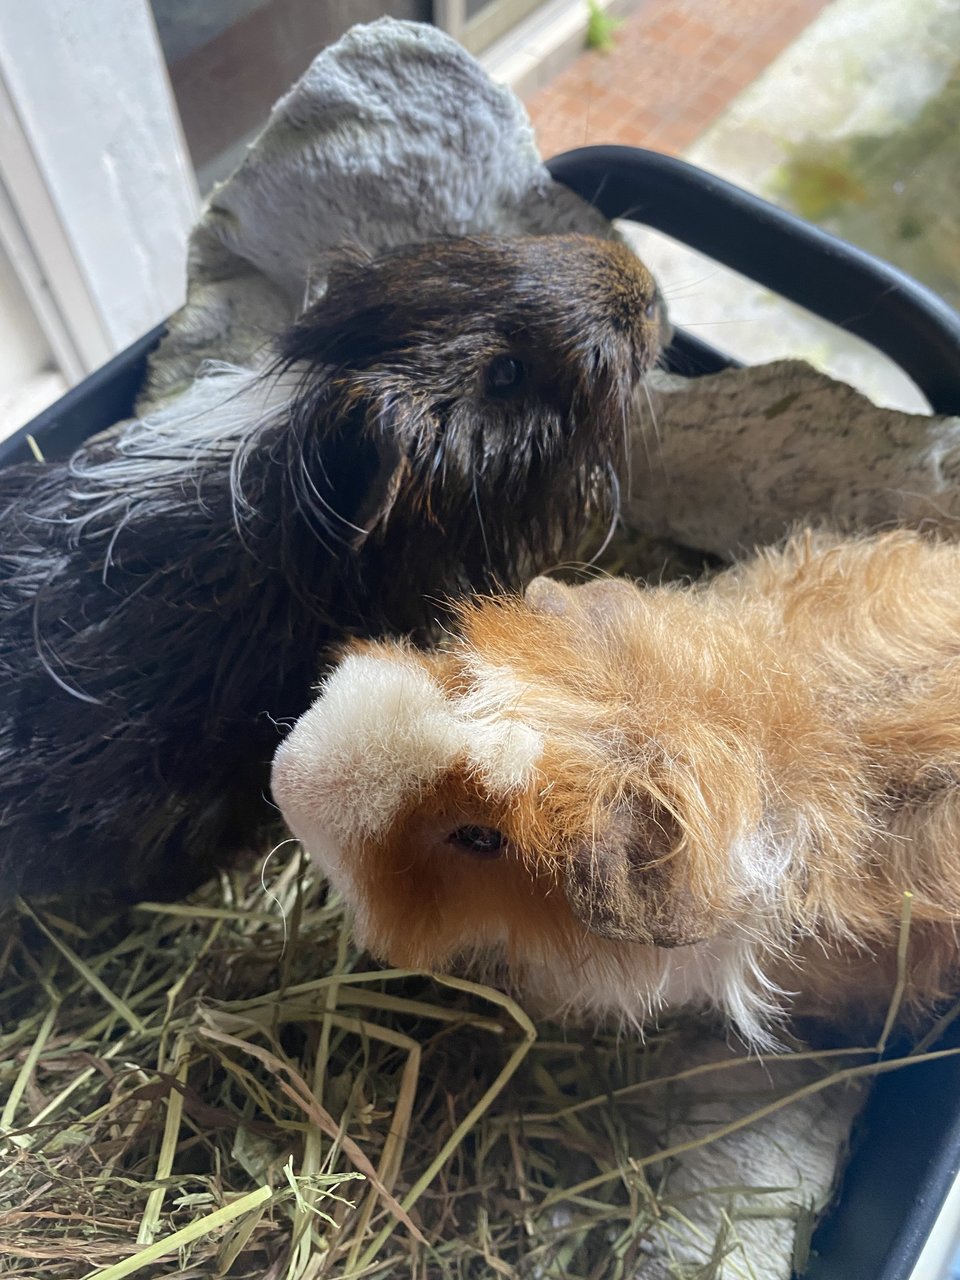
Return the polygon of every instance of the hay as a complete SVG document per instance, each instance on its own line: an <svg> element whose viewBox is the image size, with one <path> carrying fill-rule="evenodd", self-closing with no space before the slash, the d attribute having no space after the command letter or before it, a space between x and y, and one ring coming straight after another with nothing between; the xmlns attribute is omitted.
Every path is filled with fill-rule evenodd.
<svg viewBox="0 0 960 1280"><path fill-rule="evenodd" d="M739 1070L738 1060L670 1071L683 1023L660 1029L645 1042L534 1027L522 1009L500 992L455 979L376 969L350 946L340 907L290 848L268 888L258 874L224 876L187 905L145 904L126 914L67 916L19 905L0 940L0 1118L4 1156L0 1187L0 1274L30 1277L245 1277L268 1280L374 1276L446 1280L502 1276L612 1280L635 1275L653 1229L684 1221L683 1197L670 1200L670 1160L811 1091L877 1069L875 1049L813 1054L823 1070L802 1090L767 1092L750 1114L671 1146L671 1113L685 1079ZM736 1246L736 1222L724 1214L707 1277ZM759 1214L765 1188L718 1188L756 1199Z"/></svg>

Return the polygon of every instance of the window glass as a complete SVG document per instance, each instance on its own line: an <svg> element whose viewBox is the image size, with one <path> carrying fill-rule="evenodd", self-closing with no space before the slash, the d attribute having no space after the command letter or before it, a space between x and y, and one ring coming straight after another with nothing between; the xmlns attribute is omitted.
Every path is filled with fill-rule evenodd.
<svg viewBox="0 0 960 1280"><path fill-rule="evenodd" d="M202 193L233 170L251 139L259 132L274 102L291 86L321 49L341 36L351 25L387 15L424 21L432 15L429 0L292 0L150 0L185 134Z"/></svg>

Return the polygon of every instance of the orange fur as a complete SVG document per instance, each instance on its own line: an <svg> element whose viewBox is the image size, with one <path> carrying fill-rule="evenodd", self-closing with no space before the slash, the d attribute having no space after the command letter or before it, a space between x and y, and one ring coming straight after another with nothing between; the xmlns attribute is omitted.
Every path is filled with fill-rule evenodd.
<svg viewBox="0 0 960 1280"><path fill-rule="evenodd" d="M518 786L490 787L477 761L456 750L436 776L416 784L385 829L344 849L340 885L359 908L366 942L396 962L441 968L489 952L553 1004L644 1017L679 997L718 1003L756 1040L778 1006L838 1019L856 1005L881 1019L892 989L904 892L914 895L906 1006L927 1006L952 990L957 981L960 857L960 548L902 531L877 537L842 540L806 533L703 584L647 589L605 580L572 589L538 579L526 598L477 600L460 609L460 635L447 653L417 654L400 646L366 646L373 661L414 664L440 689L471 735L519 722L543 742L535 767ZM470 824L503 832L501 856L481 862L449 841ZM274 778L280 805L309 848L315 815L284 803L285 768L279 755ZM324 805L338 804L336 776Z"/></svg>

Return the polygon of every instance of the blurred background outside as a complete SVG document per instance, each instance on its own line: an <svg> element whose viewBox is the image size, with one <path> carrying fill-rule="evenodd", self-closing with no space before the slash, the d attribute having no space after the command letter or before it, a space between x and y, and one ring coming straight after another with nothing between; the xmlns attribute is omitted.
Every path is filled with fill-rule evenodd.
<svg viewBox="0 0 960 1280"><path fill-rule="evenodd" d="M37 4L0 6L0 433L11 431L170 313L182 301L186 237L202 198L238 164L273 104L321 50L354 23L385 15L435 22L458 39L525 99L543 156L598 141L645 146L687 158L843 236L914 274L955 305L960 304L960 0L388 0L97 0L37 0ZM630 227L637 247L661 278L674 318L720 348L750 362L800 355L887 404L923 412L924 400L903 375L864 345L659 235Z"/></svg>

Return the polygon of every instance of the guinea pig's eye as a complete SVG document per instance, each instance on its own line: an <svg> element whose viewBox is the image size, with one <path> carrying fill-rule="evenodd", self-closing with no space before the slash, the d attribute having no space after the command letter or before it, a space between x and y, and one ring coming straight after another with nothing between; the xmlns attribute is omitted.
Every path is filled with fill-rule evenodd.
<svg viewBox="0 0 960 1280"><path fill-rule="evenodd" d="M659 309L659 301L655 298L648 302L644 310L645 319L652 320L658 315Z"/></svg>
<svg viewBox="0 0 960 1280"><path fill-rule="evenodd" d="M447 842L478 858L495 858L499 855L505 843L505 838L499 830L478 825L467 825L457 829L447 837Z"/></svg>
<svg viewBox="0 0 960 1280"><path fill-rule="evenodd" d="M523 384L526 372L524 365L514 358L506 356L497 356L487 365L484 376L485 391L494 398L503 398L515 393Z"/></svg>

